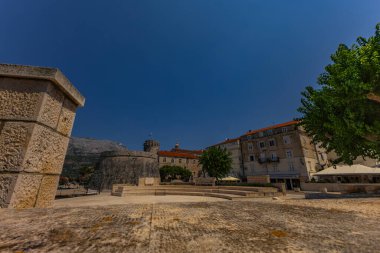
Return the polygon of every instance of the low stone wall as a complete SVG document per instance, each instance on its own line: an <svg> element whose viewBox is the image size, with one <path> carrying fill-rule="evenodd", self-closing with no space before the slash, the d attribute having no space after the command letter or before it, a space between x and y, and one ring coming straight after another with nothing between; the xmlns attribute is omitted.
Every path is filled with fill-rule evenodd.
<svg viewBox="0 0 380 253"><path fill-rule="evenodd" d="M161 181L159 177L140 177L139 180L138 185L139 187L150 186L158 186L160 185L160 181Z"/></svg>
<svg viewBox="0 0 380 253"><path fill-rule="evenodd" d="M194 179L194 184L197 185L208 185L215 186L216 178L214 177L205 177L207 178L201 177L197 177L195 178Z"/></svg>
<svg viewBox="0 0 380 253"><path fill-rule="evenodd" d="M324 188L326 188L328 192L341 192L345 193L364 192L373 193L379 191L380 191L380 184L353 184L331 183L305 183L301 182L301 190L306 191L315 191L322 192Z"/></svg>
<svg viewBox="0 0 380 253"><path fill-rule="evenodd" d="M247 182L250 183L258 183L263 184L270 183L270 176L268 175L262 175L260 176L247 176Z"/></svg>

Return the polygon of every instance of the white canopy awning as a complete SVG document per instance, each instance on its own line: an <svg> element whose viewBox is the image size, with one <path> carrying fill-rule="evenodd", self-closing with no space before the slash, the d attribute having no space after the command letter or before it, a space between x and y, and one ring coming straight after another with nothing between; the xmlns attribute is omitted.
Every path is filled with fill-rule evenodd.
<svg viewBox="0 0 380 253"><path fill-rule="evenodd" d="M357 164L352 166L346 165L337 165L335 169L333 166L325 169L314 174L313 176L323 176L344 175L380 175L380 168L374 168L365 166L363 165Z"/></svg>
<svg viewBox="0 0 380 253"><path fill-rule="evenodd" d="M240 179L235 177L229 176L228 177L222 178L221 181L240 181Z"/></svg>

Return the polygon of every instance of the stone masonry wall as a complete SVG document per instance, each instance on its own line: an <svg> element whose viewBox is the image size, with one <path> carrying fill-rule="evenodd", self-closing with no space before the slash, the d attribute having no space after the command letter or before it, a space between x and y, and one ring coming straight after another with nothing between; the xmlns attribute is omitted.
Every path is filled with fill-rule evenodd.
<svg viewBox="0 0 380 253"><path fill-rule="evenodd" d="M157 154L148 152L138 151L117 151L113 152L104 152L101 157L93 177L90 183L91 187L101 190L106 189L112 189L112 185L117 184L128 184L137 185L141 177L159 177Z"/></svg>
<svg viewBox="0 0 380 253"><path fill-rule="evenodd" d="M84 99L67 80L59 70L55 69L0 64L0 207L24 208L31 207L46 207L50 206L54 198L75 117L76 107L84 105Z"/></svg>

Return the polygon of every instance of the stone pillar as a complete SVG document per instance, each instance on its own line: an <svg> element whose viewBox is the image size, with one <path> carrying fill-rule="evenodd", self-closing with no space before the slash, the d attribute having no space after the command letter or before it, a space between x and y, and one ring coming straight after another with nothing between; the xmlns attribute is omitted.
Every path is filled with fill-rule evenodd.
<svg viewBox="0 0 380 253"><path fill-rule="evenodd" d="M70 82L58 69L16 65L0 64L0 207L20 208L37 207L50 207L54 199L68 144L74 120L77 107L84 105L84 98Z"/></svg>

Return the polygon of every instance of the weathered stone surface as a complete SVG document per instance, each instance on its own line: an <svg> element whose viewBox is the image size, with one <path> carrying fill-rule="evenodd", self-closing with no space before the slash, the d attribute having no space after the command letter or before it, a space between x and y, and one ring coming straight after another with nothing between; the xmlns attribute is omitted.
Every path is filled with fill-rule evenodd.
<svg viewBox="0 0 380 253"><path fill-rule="evenodd" d="M323 252L379 252L379 240L380 198L367 199L313 200L297 199L281 201L237 201L199 202L195 199L190 200L188 196L144 196L121 198L112 197L108 194L57 200L55 204L59 207L48 210L36 209L20 210L16 212L12 210L0 209L0 231L7 231L0 234L0 247L2 252L128 252L136 253L141 252L169 253L190 252L304 252L312 253ZM164 202L176 202L186 200L192 203L165 203Z"/></svg>
<svg viewBox="0 0 380 253"><path fill-rule="evenodd" d="M5 171L22 171L22 165L28 143L28 139L32 131L33 127L33 123L13 122L0 122L0 172Z"/></svg>
<svg viewBox="0 0 380 253"><path fill-rule="evenodd" d="M53 174L60 174L62 169L63 164L69 140L69 138L61 135L58 133L46 127L39 125L35 125L31 136L23 165L23 170L27 172L35 172Z"/></svg>
<svg viewBox="0 0 380 253"><path fill-rule="evenodd" d="M75 116L76 107L84 105L84 98L58 69L15 65L0 64L0 192L0 207L24 208L29 207L44 207L49 206L55 195L59 177L61 172Z"/></svg>
<svg viewBox="0 0 380 253"><path fill-rule="evenodd" d="M0 133L0 172L3 171L12 172L16 171L33 172L53 174L60 174L61 172L66 152L69 139L68 137L63 136L49 128L39 125L31 123L15 122L6 122Z"/></svg>
<svg viewBox="0 0 380 253"><path fill-rule="evenodd" d="M38 79L42 81L45 80L50 80L72 100L79 106L84 106L85 99L79 92L63 74L59 69L55 68L51 68L30 66L19 65L9 64L0 64L0 76L3 76L17 78L23 78Z"/></svg>
<svg viewBox="0 0 380 253"><path fill-rule="evenodd" d="M17 180L17 174L0 174L0 207L2 208L7 207L10 201L10 199L12 195L13 190Z"/></svg>
<svg viewBox="0 0 380 253"><path fill-rule="evenodd" d="M56 88L51 84L49 84L47 91L47 92L44 96L42 107L38 118L38 122L40 122L54 129L56 129L60 115L61 110L63 101L64 99L64 95L60 90Z"/></svg>
<svg viewBox="0 0 380 253"><path fill-rule="evenodd" d="M18 208L27 208L34 207L37 199L37 197L43 175L27 174L18 174L17 181L12 194L9 206L7 207Z"/></svg>
<svg viewBox="0 0 380 253"><path fill-rule="evenodd" d="M101 153L108 151L120 151L127 150L127 148L121 144L113 141L105 140L98 140L94 139L82 138L71 137L69 143L63 167L62 176L73 178L78 178L80 175L80 169L84 167L95 168L100 159Z"/></svg>
<svg viewBox="0 0 380 253"><path fill-rule="evenodd" d="M71 136L71 131L74 123L76 112L75 114L76 109L76 105L68 99L65 99L65 100L62 107L58 123L57 130L59 132L67 136Z"/></svg>
<svg viewBox="0 0 380 253"><path fill-rule="evenodd" d="M35 207L51 207L55 198L56 190L58 185L59 179L59 175L48 175L43 177L41 183L37 198L37 201Z"/></svg>
<svg viewBox="0 0 380 253"><path fill-rule="evenodd" d="M0 76L0 119L6 119L13 120L11 119L24 120L36 120L39 112L44 95L48 85L49 85L49 81L36 82L36 80L20 79L14 79Z"/></svg>
<svg viewBox="0 0 380 253"><path fill-rule="evenodd" d="M138 184L139 178L144 177L159 177L159 173L157 155L152 153L140 151L117 151L113 152L103 152L94 174L90 182L90 186L95 188L112 189L112 184Z"/></svg>

